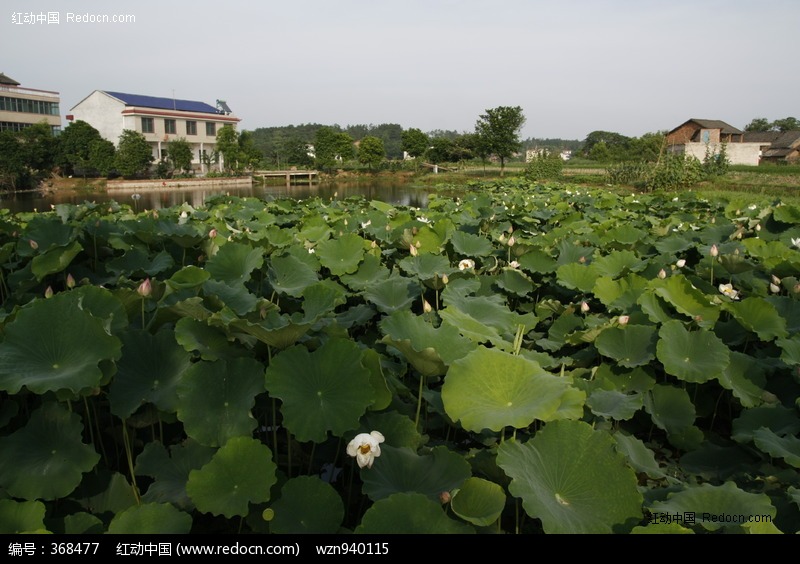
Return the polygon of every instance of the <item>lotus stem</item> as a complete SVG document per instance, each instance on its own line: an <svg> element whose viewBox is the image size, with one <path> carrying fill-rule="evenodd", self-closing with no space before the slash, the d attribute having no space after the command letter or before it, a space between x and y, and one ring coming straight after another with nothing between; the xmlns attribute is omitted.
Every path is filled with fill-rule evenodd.
<svg viewBox="0 0 800 564"><path fill-rule="evenodd" d="M132 454L126 421L122 422L123 439L129 471L131 478L132 488L138 506L141 505L141 499L135 477Z"/></svg>
<svg viewBox="0 0 800 564"><path fill-rule="evenodd" d="M415 421L415 429L417 429L419 425L422 401L422 396L424 380L424 375L420 374L420 380L418 394L418 398L416 410Z"/></svg>

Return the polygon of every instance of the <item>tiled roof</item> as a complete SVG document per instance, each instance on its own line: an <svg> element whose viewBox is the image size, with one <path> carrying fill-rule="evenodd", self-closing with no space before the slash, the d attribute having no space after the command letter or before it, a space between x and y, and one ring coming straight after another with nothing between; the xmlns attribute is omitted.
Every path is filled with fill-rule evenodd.
<svg viewBox="0 0 800 564"><path fill-rule="evenodd" d="M705 129L720 129L722 134L742 134L742 131L721 120L710 120L693 118L688 121L693 121Z"/></svg>
<svg viewBox="0 0 800 564"><path fill-rule="evenodd" d="M20 85L20 83L2 73L0 73L0 84L3 84L16 86Z"/></svg>
<svg viewBox="0 0 800 564"><path fill-rule="evenodd" d="M173 110L216 114L220 113L216 108L203 102L141 95L107 91L103 91L107 94L118 99L128 106L144 107L169 110Z"/></svg>

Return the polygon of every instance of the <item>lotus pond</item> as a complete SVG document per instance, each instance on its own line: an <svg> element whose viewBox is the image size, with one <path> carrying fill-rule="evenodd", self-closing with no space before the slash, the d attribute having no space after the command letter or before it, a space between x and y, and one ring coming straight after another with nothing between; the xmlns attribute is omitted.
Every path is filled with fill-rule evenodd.
<svg viewBox="0 0 800 564"><path fill-rule="evenodd" d="M0 453L0 532L354 533L687 533L800 531L800 334L800 207L769 200L758 206L707 200L693 193L626 195L561 185L543 186L511 181L470 186L460 199L431 196L426 210L360 199L266 200L220 196L197 208L186 205L139 213L120 203L58 205L48 213L0 214Z"/></svg>

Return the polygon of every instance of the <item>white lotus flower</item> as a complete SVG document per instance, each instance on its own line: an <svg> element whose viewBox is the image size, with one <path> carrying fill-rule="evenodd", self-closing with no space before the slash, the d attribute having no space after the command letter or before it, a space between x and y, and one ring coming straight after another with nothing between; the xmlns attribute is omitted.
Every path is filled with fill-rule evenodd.
<svg viewBox="0 0 800 564"><path fill-rule="evenodd" d="M459 262L458 267L461 271L474 269L475 265L474 261L471 259L463 259Z"/></svg>
<svg viewBox="0 0 800 564"><path fill-rule="evenodd" d="M618 317L618 323L621 325L625 325L629 322L630 318L628 315L623 315Z"/></svg>
<svg viewBox="0 0 800 564"><path fill-rule="evenodd" d="M718 247L714 244L710 249L710 255L713 257L717 257L719 253Z"/></svg>
<svg viewBox="0 0 800 564"><path fill-rule="evenodd" d="M676 266L679 268L683 268L685 266L686 262L686 260L685 259L681 259L676 262Z"/></svg>
<svg viewBox="0 0 800 564"><path fill-rule="evenodd" d="M723 294L734 300L738 299L739 292L733 288L731 284L719 284L719 291Z"/></svg>
<svg viewBox="0 0 800 564"><path fill-rule="evenodd" d="M772 293L776 293L776 294L780 292L780 287L777 285L773 283L772 282L769 286L769 288Z"/></svg>
<svg viewBox="0 0 800 564"><path fill-rule="evenodd" d="M800 248L800 238L791 238L791 241L792 245L798 248Z"/></svg>
<svg viewBox="0 0 800 564"><path fill-rule="evenodd" d="M371 468L375 458L381 455L380 443L384 442L385 438L379 431L372 431L370 434L362 433L357 435L348 445L346 450L348 455L355 458L360 468L366 467Z"/></svg>
<svg viewBox="0 0 800 564"><path fill-rule="evenodd" d="M518 261L514 260L509 263L509 266L512 268L517 269L520 267L520 263Z"/></svg>

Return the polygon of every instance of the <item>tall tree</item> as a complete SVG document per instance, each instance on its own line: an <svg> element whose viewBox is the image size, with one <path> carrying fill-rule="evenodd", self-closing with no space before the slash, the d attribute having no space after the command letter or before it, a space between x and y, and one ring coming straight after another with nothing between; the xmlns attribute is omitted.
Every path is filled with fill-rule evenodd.
<svg viewBox="0 0 800 564"><path fill-rule="evenodd" d="M317 167L328 170L333 169L339 161L344 161L353 158L354 154L353 139L349 134L335 131L332 127L321 127L316 132L314 145L316 164Z"/></svg>
<svg viewBox="0 0 800 564"><path fill-rule="evenodd" d="M767 119L762 117L763 118L754 118L749 124L745 126L744 130L750 132L764 132L772 130L772 125Z"/></svg>
<svg viewBox="0 0 800 564"><path fill-rule="evenodd" d="M147 173L154 159L151 146L142 134L132 130L124 130L120 136L115 159L115 164L118 172L124 176L129 177L143 175Z"/></svg>
<svg viewBox="0 0 800 564"><path fill-rule="evenodd" d="M526 120L521 107L500 106L492 109L487 109L485 114L482 114L476 124L476 132L482 139L487 149L493 154L499 158L501 165L501 177L504 173L505 161L512 156L519 150L521 144L519 136L520 131Z"/></svg>
<svg viewBox="0 0 800 564"><path fill-rule="evenodd" d="M229 172L238 170L239 164L239 135L235 128L228 124L219 129L216 136L216 149L222 157L224 169Z"/></svg>
<svg viewBox="0 0 800 564"><path fill-rule="evenodd" d="M800 130L800 120L794 117L787 117L782 119L776 120L772 122L773 129L783 132L788 131L795 131Z"/></svg>
<svg viewBox="0 0 800 564"><path fill-rule="evenodd" d="M191 170L192 154L191 144L184 138L177 138L172 140L168 143L167 150L168 158L174 170L188 172Z"/></svg>
<svg viewBox="0 0 800 564"><path fill-rule="evenodd" d="M102 140L99 131L85 121L77 120L66 127L58 138L58 149L57 164L62 170L63 174L70 175L76 174L76 168L85 176L89 172L90 148L92 142Z"/></svg>
<svg viewBox="0 0 800 564"><path fill-rule="evenodd" d="M385 160L386 156L383 140L373 136L367 136L362 139L358 148L358 159L360 163L367 164L369 169L372 170L373 166L377 167Z"/></svg>
<svg viewBox="0 0 800 564"><path fill-rule="evenodd" d="M412 157L416 158L423 155L430 146L430 141L427 135L417 128L412 128L402 132L402 150Z"/></svg>
<svg viewBox="0 0 800 564"><path fill-rule="evenodd" d="M89 149L89 166L101 176L107 176L113 170L115 163L115 156L116 150L112 142L104 139L99 139L91 141Z"/></svg>

